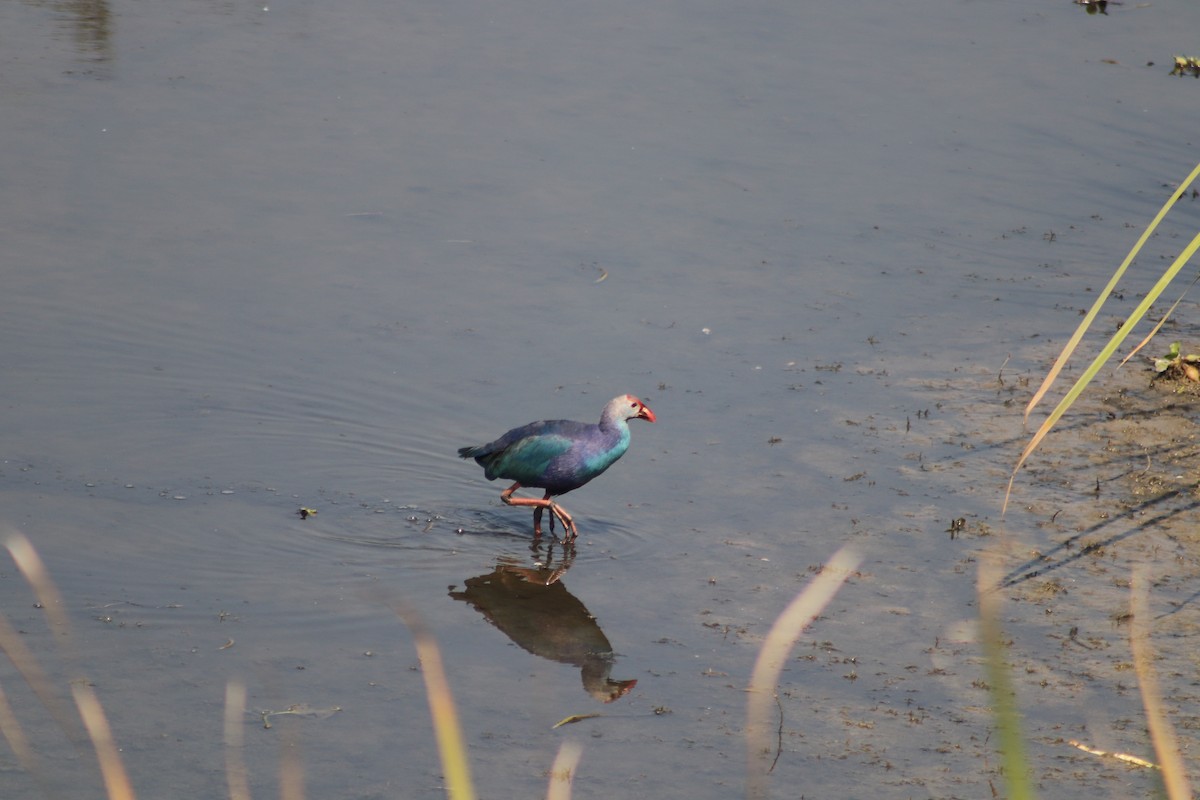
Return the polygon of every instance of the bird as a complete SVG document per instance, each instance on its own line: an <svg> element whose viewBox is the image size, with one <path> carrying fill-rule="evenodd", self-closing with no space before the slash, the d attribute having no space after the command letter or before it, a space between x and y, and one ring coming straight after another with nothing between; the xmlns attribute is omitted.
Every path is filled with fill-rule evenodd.
<svg viewBox="0 0 1200 800"><path fill-rule="evenodd" d="M579 535L573 517L552 498L581 487L605 471L627 451L631 437L628 420L642 419L652 423L656 421L655 413L633 394L617 396L605 405L598 424L591 424L568 420L542 420L512 429L490 443L459 448L458 455L465 459L472 458L483 468L488 481L500 478L516 481L499 496L506 505L534 507L534 537L540 537L543 510L550 509L550 529L553 534L555 516L562 523L566 541L571 542ZM540 488L546 491L541 499L513 495L521 487Z"/></svg>

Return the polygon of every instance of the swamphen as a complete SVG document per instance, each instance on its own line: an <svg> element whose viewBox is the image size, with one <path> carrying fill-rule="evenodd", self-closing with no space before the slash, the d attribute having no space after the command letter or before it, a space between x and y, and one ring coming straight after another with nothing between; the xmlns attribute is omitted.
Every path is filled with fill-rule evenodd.
<svg viewBox="0 0 1200 800"><path fill-rule="evenodd" d="M487 479L505 478L516 482L500 495L505 505L534 506L534 535L540 536L543 508L551 511L550 527L553 533L555 516L562 522L568 542L578 535L572 516L551 499L580 487L602 473L626 452L631 436L627 421L636 418L653 422L657 419L651 409L633 395L623 395L613 399L605 406L598 425L566 420L537 421L509 431L489 444L459 448L458 453L462 458L474 458L484 469ZM521 486L546 489L542 499L512 496Z"/></svg>

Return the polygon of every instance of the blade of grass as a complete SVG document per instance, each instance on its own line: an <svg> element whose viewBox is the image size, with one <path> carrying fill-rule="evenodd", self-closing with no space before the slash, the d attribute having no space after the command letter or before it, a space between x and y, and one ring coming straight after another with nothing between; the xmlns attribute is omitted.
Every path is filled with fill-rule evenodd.
<svg viewBox="0 0 1200 800"><path fill-rule="evenodd" d="M101 705L90 687L83 683L77 682L72 685L72 692L82 720L95 749L109 800L135 800L135 796L112 736L111 731Z"/></svg>
<svg viewBox="0 0 1200 800"><path fill-rule="evenodd" d="M19 673L22 678L71 742L81 748L86 741L85 735L73 716L68 705L63 701L55 690L52 681L41 668L33 654L24 643L3 614L0 614L0 648Z"/></svg>
<svg viewBox="0 0 1200 800"><path fill-rule="evenodd" d="M43 796L49 798L54 798L59 796L47 780L38 757L34 751L2 689L0 689L0 732L13 751L21 768L28 773L39 787Z"/></svg>
<svg viewBox="0 0 1200 800"><path fill-rule="evenodd" d="M134 794L102 707L90 685L78 670L79 661L75 654L64 603L34 547L24 535L14 532L7 538L5 545L19 570L33 590L46 614L57 643L64 658L78 674L72 680L71 690L78 713L95 752L109 800L134 800ZM70 728L63 728L70 736Z"/></svg>
<svg viewBox="0 0 1200 800"><path fill-rule="evenodd" d="M1115 287L1140 250L1166 215L1189 186L1200 174L1200 162L1172 194L1140 237L1117 270L1101 292L1055 361L1043 382L1027 405L1024 414L1024 420L1027 424L1030 414L1054 382Z"/></svg>
<svg viewBox="0 0 1200 800"><path fill-rule="evenodd" d="M250 800L251 796L248 783L247 770L243 756L245 704L246 700L246 686L239 681L230 680L226 685L224 716L223 722L227 784L230 800Z"/></svg>
<svg viewBox="0 0 1200 800"><path fill-rule="evenodd" d="M1200 281L1200 275L1198 275L1166 312L1146 337L1128 353L1118 366L1122 366L1127 362L1143 348L1147 345L1160 330L1192 288Z"/></svg>
<svg viewBox="0 0 1200 800"><path fill-rule="evenodd" d="M1131 613L1130 642L1148 727L1170 800L1191 800L1192 795L1176 737L1163 707L1156 674L1153 663L1154 657L1150 640L1148 591L1145 566L1138 566L1133 570L1131 593Z"/></svg>
<svg viewBox="0 0 1200 800"><path fill-rule="evenodd" d="M980 561L977 579L977 594L979 603L980 635L993 712L997 728L1004 777L1008 790L1008 800L1032 800L1035 796L1030 780L1028 763L1021 734L1020 718L1005 656L1003 633L999 620L1000 595L990 590L1001 580L1002 571L994 554L985 552Z"/></svg>
<svg viewBox="0 0 1200 800"><path fill-rule="evenodd" d="M822 570L779 616L764 640L754 667L748 689L746 734L747 742L747 797L756 800L767 797L767 775L771 768L762 762L771 752L767 721L777 688L779 677L791 649L806 627L812 623L836 593L842 584L858 566L860 558L846 545L835 553Z"/></svg>
<svg viewBox="0 0 1200 800"><path fill-rule="evenodd" d="M433 636L426 628L414 610L400 607L392 608L406 625L412 634L420 662L447 789L449 800L476 800L465 746L453 699L445 673L439 648Z"/></svg>
<svg viewBox="0 0 1200 800"><path fill-rule="evenodd" d="M1200 234L1199 233L1176 259L1120 328L1114 334L1109 341L1039 428L1022 452L1012 472L1002 507L1002 515L1006 510L1016 475L1028 458L1056 423L1075 401L1132 330L1137 321L1144 317L1149 308L1157 299L1200 246Z"/></svg>
<svg viewBox="0 0 1200 800"><path fill-rule="evenodd" d="M36 776L40 774L35 754L28 740L7 699L7 695L0 688L0 732L12 750L22 768L30 774Z"/></svg>
<svg viewBox="0 0 1200 800"><path fill-rule="evenodd" d="M79 662L70 646L70 628L63 600L50 578L44 565L28 538L19 533L13 533L7 539L5 544L14 562L36 595L41 606L45 611L51 626L56 634L55 640L63 651L63 655L73 666Z"/></svg>
<svg viewBox="0 0 1200 800"><path fill-rule="evenodd" d="M280 800L305 800L305 773L299 734L299 727L293 719L281 724L281 748L279 770Z"/></svg>
<svg viewBox="0 0 1200 800"><path fill-rule="evenodd" d="M548 791L546 800L570 800L572 784L576 769L582 753L582 747L576 743L567 741L561 745L551 768Z"/></svg>

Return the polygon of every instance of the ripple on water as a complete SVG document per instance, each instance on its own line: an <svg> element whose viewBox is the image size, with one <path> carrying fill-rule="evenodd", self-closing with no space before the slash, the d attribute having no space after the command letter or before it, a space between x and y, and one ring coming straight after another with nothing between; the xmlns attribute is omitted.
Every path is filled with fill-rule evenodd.
<svg viewBox="0 0 1200 800"><path fill-rule="evenodd" d="M449 481L465 487L472 476L460 469L455 449L463 444L461 421L445 413L446 389L426 381L408 381L394 371L395 352L365 347L347 331L326 332L320 363L314 363L304 345L271 329L258 330L212 325L208 317L150 303L122 316L51 299L29 298L33 312L22 317L22 325L0 325L7 338L20 344L9 374L12 391L6 399L20 423L5 431L8 452L25 452L85 473L107 468L135 485L167 479L185 484L220 475L224 482L258 481L277 486L339 486L351 490L397 496L411 489L410 501L427 486ZM259 345L247 347L248 336Z"/></svg>
<svg viewBox="0 0 1200 800"><path fill-rule="evenodd" d="M329 514L309 529L314 537L331 544L330 552L352 563L365 559L376 565L392 560L399 569L436 569L453 561L456 568L464 555L483 561L502 557L523 560L543 558L551 547L561 552L564 545L546 531L540 539L533 538L531 512L523 509L485 508L471 509L446 505L435 510L413 505L391 505L385 502L362 510L368 513L337 514L336 523ZM574 546L575 563L637 557L646 549L650 538L621 525L589 519ZM393 558L380 553L396 553Z"/></svg>

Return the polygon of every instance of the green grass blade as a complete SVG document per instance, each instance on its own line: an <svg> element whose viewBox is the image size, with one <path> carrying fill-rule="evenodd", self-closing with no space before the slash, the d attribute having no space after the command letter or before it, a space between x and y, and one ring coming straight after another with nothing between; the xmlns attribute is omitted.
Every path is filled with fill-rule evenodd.
<svg viewBox="0 0 1200 800"><path fill-rule="evenodd" d="M1016 475L1028 458L1056 423L1070 407L1146 313L1200 246L1200 234L1197 235L1160 278L1079 378L1039 428L1021 454L1013 470L1003 504L1002 513L1006 510Z"/></svg>
<svg viewBox="0 0 1200 800"><path fill-rule="evenodd" d="M1165 323L1172 315L1191 289L1200 281L1200 275L1198 275L1188 287L1181 293L1179 297L1162 317L1147 336L1128 354L1122 360L1118 366L1122 366L1127 362L1151 341L1155 335L1159 332Z"/></svg>
<svg viewBox="0 0 1200 800"><path fill-rule="evenodd" d="M1010 675L1010 669L1005 659L1005 645L999 619L1000 596L991 590L997 583L1001 572L995 554L985 553L980 563L977 588L979 604L981 640L993 713L996 724L1008 800L1032 800L1036 797L1029 775L1029 764L1022 737L1020 716Z"/></svg>
<svg viewBox="0 0 1200 800"><path fill-rule="evenodd" d="M1023 418L1027 422L1030 414L1056 379L1101 308L1131 263L1165 216L1184 193L1187 188L1200 174L1200 162L1172 194L1145 230L1099 295L1059 355L1043 382L1026 407Z"/></svg>

